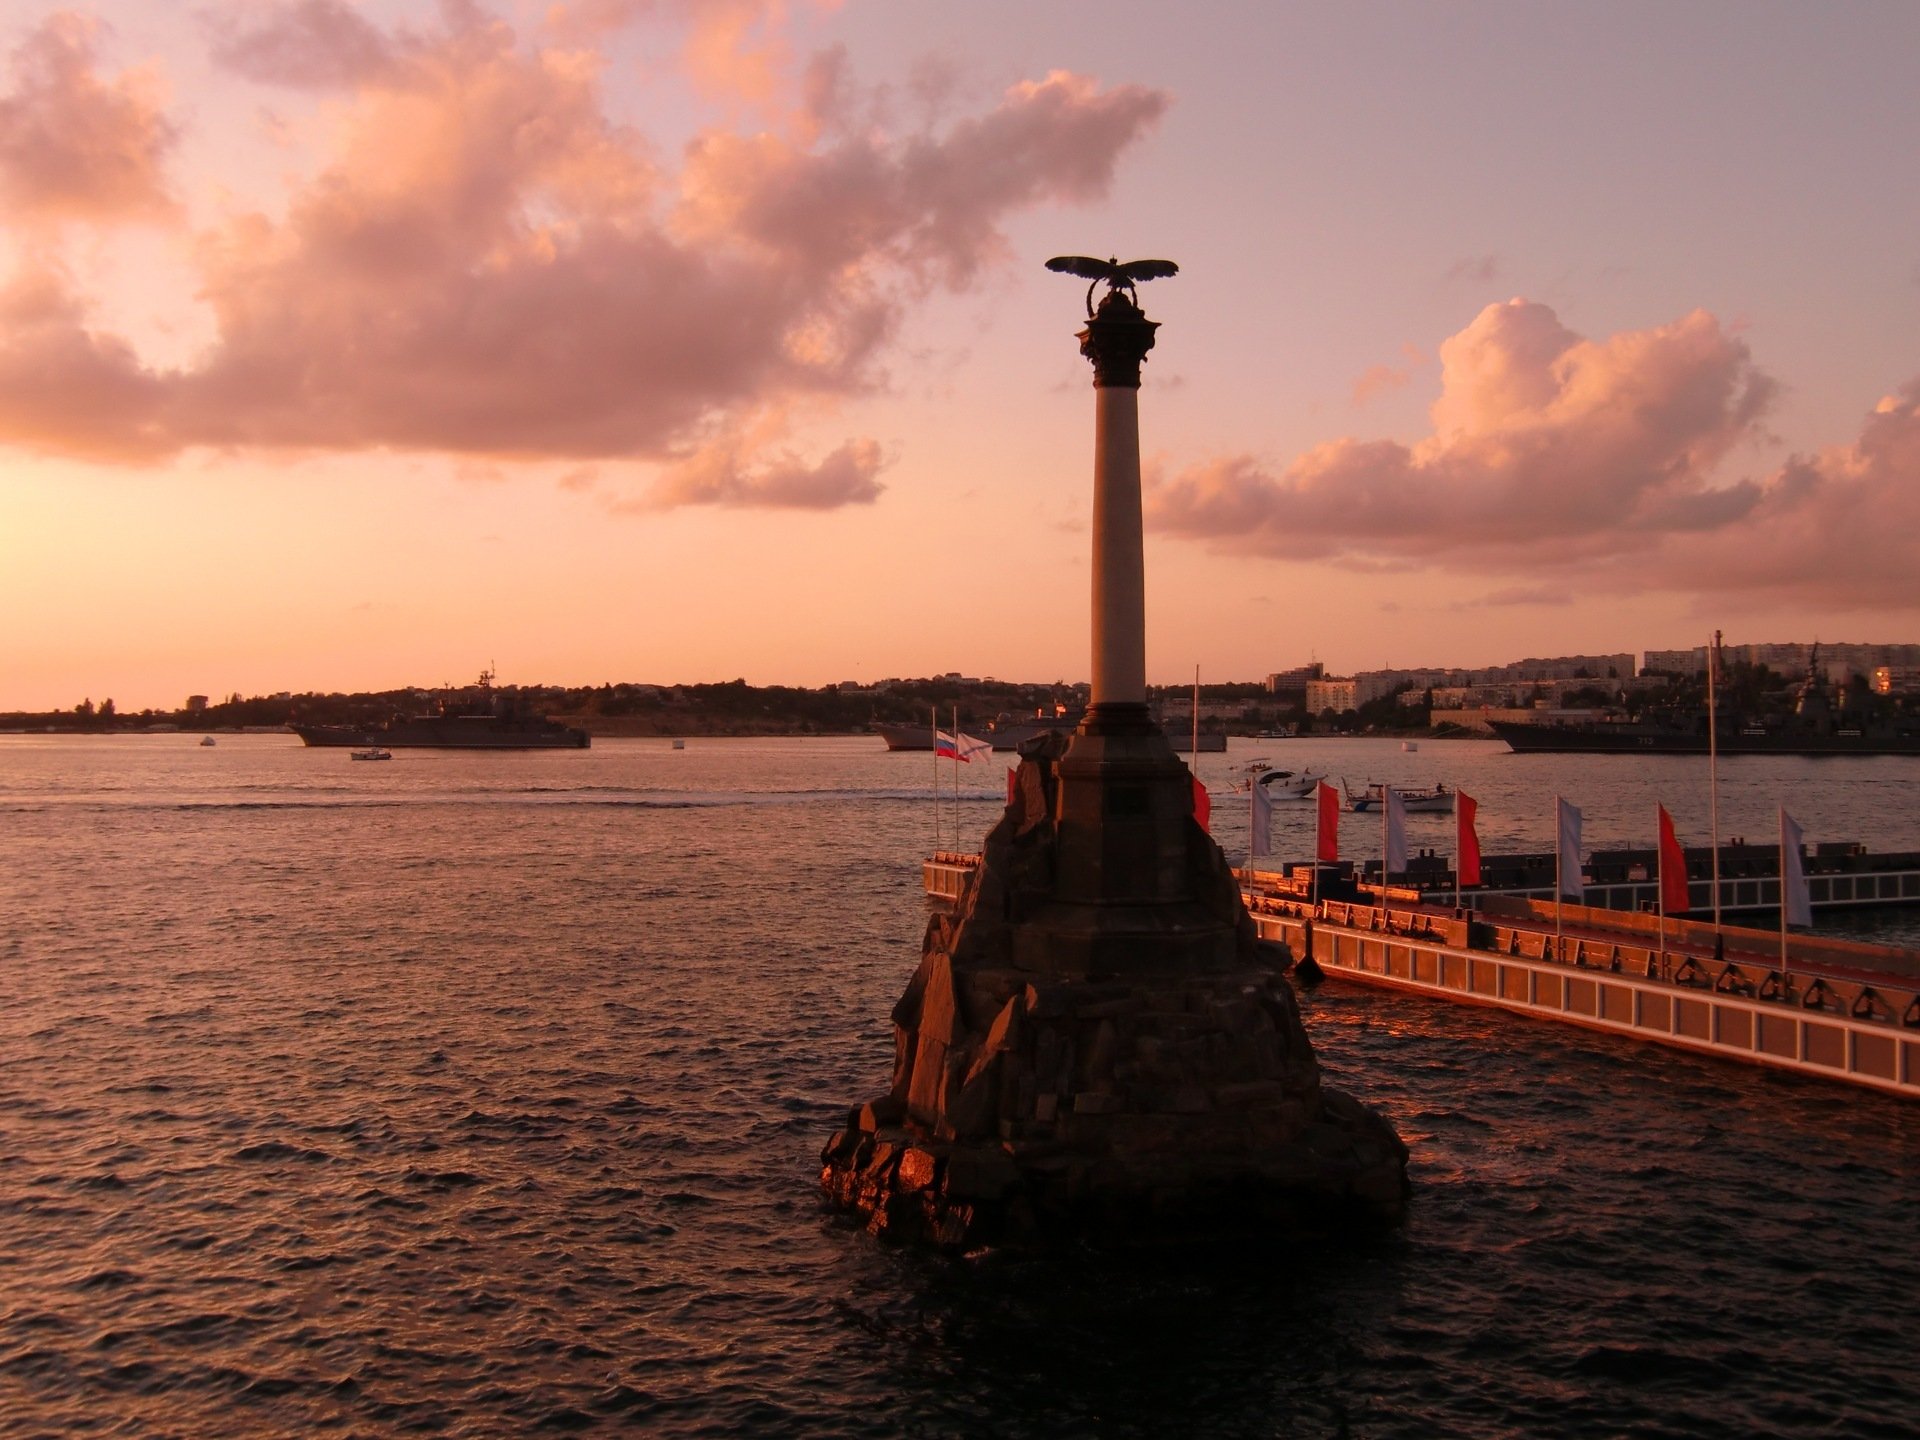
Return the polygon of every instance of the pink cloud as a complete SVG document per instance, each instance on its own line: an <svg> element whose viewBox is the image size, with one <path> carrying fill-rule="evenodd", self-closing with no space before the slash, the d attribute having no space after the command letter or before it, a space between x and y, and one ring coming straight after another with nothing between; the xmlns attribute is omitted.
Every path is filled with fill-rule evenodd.
<svg viewBox="0 0 1920 1440"><path fill-rule="evenodd" d="M21 446L116 462L151 460L170 449L165 418L169 397L166 383L142 370L131 347L122 339L92 332L62 273L43 265L24 268L0 292L0 435Z"/></svg>
<svg viewBox="0 0 1920 1440"><path fill-rule="evenodd" d="M1668 546L1667 562L1684 569L1690 588L1912 612L1917 608L1915 571L1920 555L1914 536L1920 535L1920 377L1884 399L1864 419L1858 440L1792 459L1768 480L1758 503L1737 522L1695 544Z"/></svg>
<svg viewBox="0 0 1920 1440"><path fill-rule="evenodd" d="M1107 192L1123 147L1156 123L1168 104L1164 94L1133 85L1103 90L1084 77L1056 71L1041 81L1016 85L988 115L961 121L943 136L920 135L901 144L861 133L820 149L769 134L710 133L692 150L678 222L689 235L745 237L809 275L826 276L876 251L921 277L963 286L983 264L1005 257L998 221L1010 211L1045 202L1088 202Z"/></svg>
<svg viewBox="0 0 1920 1440"><path fill-rule="evenodd" d="M1474 284L1488 284L1499 275L1500 263L1495 255L1487 254L1458 259L1450 265L1445 273L1445 279L1449 281L1462 281Z"/></svg>
<svg viewBox="0 0 1920 1440"><path fill-rule="evenodd" d="M629 510L699 504L821 510L874 502L884 488L876 480L885 463L878 443L867 438L847 441L817 463L809 463L789 451L752 461L735 444L714 445L671 468L644 499L619 506Z"/></svg>
<svg viewBox="0 0 1920 1440"><path fill-rule="evenodd" d="M177 134L165 115L155 73L133 70L105 80L94 69L98 23L71 12L56 12L30 33L13 54L14 87L0 98L0 201L12 223L52 220L110 221L164 217L175 208L164 179L164 163Z"/></svg>
<svg viewBox="0 0 1920 1440"><path fill-rule="evenodd" d="M390 72L404 46L386 35L344 0L291 0L251 10L245 21L229 16L213 17L213 58L240 74L265 83L314 88L346 86Z"/></svg>
<svg viewBox="0 0 1920 1440"><path fill-rule="evenodd" d="M903 305L930 285L963 286L1006 251L1000 224L1023 207L1098 198L1122 155L1161 115L1165 96L1056 73L951 126L891 136L802 124L798 136L711 130L694 142L679 173L663 167L644 138L606 117L594 51L522 48L509 30L470 5L449 6L443 34L400 38L374 31L333 0L306 0L223 36L223 57L262 79L347 86L334 153L296 187L284 215L240 214L195 237L200 290L217 338L190 368L149 371L116 336L90 328L79 300L43 276L35 324L0 332L0 441L55 452L154 459L194 446L434 450L491 459L644 460L671 466L656 498L667 502L817 506L871 501L881 460L873 441L851 440L818 462L739 450L697 463L714 435L773 435L761 421L804 404L816 416L873 387ZM75 382L39 419L28 414L53 375ZM104 404L125 394L139 398L133 413Z"/></svg>
<svg viewBox="0 0 1920 1440"><path fill-rule="evenodd" d="M1383 363L1370 366L1354 383L1352 389L1352 403L1357 407L1364 406L1379 395L1406 388L1412 381L1412 367L1393 367Z"/></svg>
<svg viewBox="0 0 1920 1440"><path fill-rule="evenodd" d="M1415 446L1345 438L1316 445L1276 475L1247 457L1230 457L1192 467L1154 490L1150 515L1161 530L1256 553L1299 555L1303 549L1376 562L1471 563L1491 556L1520 567L1641 550L1650 535L1711 529L1734 521L1758 504L1762 492L1751 483L1717 486L1711 477L1719 461L1755 428L1774 396L1775 384L1755 367L1745 345L1702 311L1664 326L1590 342L1567 330L1547 306L1518 300L1490 306L1440 348L1442 391L1432 408L1433 434Z"/></svg>
<svg viewBox="0 0 1920 1440"><path fill-rule="evenodd" d="M1667 325L1592 342L1569 331L1546 306L1515 301L1490 307L1440 347L1442 382L1429 437L1414 445L1344 438L1314 446L1277 474L1248 456L1227 456L1152 482L1149 515L1159 529L1242 553L1336 559L1349 571L1440 569L1512 581L1455 607L1562 605L1575 595L1673 591L1912 613L1920 500L1920 377L1881 401L1863 420L1858 440L1793 458L1765 479L1718 480L1715 472L1739 443L1758 436L1777 389L1729 328L1699 311Z"/></svg>

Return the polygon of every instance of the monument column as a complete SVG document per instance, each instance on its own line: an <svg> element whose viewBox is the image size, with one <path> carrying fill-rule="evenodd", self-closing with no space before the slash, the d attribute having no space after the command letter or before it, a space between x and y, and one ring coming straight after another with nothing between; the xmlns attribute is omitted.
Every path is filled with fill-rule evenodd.
<svg viewBox="0 0 1920 1440"><path fill-rule="evenodd" d="M1144 647L1145 600L1138 404L1141 363L1154 342L1155 323L1147 320L1125 291L1112 290L1078 338L1095 371L1096 410L1092 577L1092 717L1096 728L1136 728L1147 720Z"/></svg>
<svg viewBox="0 0 1920 1440"><path fill-rule="evenodd" d="M1142 362L1154 344L1157 325L1144 317L1127 274L1108 277L1109 289L1077 338L1094 371L1095 411L1092 583L1092 690L1089 708L1058 766L1060 791L1056 833L1057 901L1066 908L1050 942L1054 957L1095 972L1129 969L1150 955L1163 962L1165 932L1185 928L1173 911L1194 901L1187 860L1193 796L1191 775L1150 713L1146 697L1144 566L1138 402ZM1064 937L1079 929L1088 934L1089 944L1078 948ZM1168 262L1147 262L1166 275L1175 268Z"/></svg>
<svg viewBox="0 0 1920 1440"><path fill-rule="evenodd" d="M1138 383L1155 332L1132 297L1135 282L1176 274L1172 262L1058 257L1048 267L1110 286L1079 340L1096 373L1092 704L1070 739L1049 732L1024 744L1011 795L952 911L929 921L919 966L893 1010L894 1072L888 1091L851 1111L821 1153L823 1192L873 1232L955 1249L1053 1239L1131 1244L1224 1235L1319 1240L1342 1226L1398 1223L1407 1204L1406 1149L1383 1118L1324 1086L1292 992L1261 947L1224 854L1193 818L1193 779L1146 706Z"/></svg>

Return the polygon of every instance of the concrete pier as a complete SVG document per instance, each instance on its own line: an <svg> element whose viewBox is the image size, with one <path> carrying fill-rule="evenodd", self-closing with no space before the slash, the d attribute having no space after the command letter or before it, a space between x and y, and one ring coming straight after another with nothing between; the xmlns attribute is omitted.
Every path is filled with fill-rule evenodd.
<svg viewBox="0 0 1920 1440"><path fill-rule="evenodd" d="M1326 975L1475 1004L1911 1097L1920 1097L1920 953L1800 934L1789 937L1786 970L1781 972L1778 932L1722 926L1718 959L1713 927L1696 922L1670 921L1664 949L1653 917L1568 905L1561 916L1565 947L1557 946L1552 905L1508 900L1495 911L1471 912L1390 900L1385 904L1309 903L1274 889L1283 877L1258 873L1243 894L1260 939L1306 955L1310 919L1312 957ZM922 867L927 894L937 901L955 896L978 857L945 852Z"/></svg>
<svg viewBox="0 0 1920 1440"><path fill-rule="evenodd" d="M1689 953L1662 952L1644 936L1569 938L1562 959L1550 924L1486 924L1462 920L1448 926L1426 912L1326 903L1315 918L1312 907L1289 901L1256 908L1254 920L1261 937L1302 955L1310 916L1312 957L1325 973L1440 998L1485 1006L1920 1099L1920 991L1899 976L1793 972L1782 982L1764 960L1765 932L1726 930L1731 948L1745 953L1726 963Z"/></svg>

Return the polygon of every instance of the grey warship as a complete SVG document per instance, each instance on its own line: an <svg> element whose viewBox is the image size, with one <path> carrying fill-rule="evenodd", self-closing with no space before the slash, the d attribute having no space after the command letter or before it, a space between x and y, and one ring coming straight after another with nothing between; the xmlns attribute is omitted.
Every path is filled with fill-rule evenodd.
<svg viewBox="0 0 1920 1440"><path fill-rule="evenodd" d="M397 716L382 725L334 725L294 723L289 726L309 747L365 747L482 750L585 749L591 744L588 733L541 716L525 714L495 688L493 670L483 670L476 684L457 697L442 697L434 711L416 716Z"/></svg>

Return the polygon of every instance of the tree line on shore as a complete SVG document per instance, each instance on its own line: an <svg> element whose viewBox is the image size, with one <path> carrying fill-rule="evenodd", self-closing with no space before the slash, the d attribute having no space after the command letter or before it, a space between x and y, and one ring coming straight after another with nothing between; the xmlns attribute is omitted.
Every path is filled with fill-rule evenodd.
<svg viewBox="0 0 1920 1440"><path fill-rule="evenodd" d="M945 676L815 688L749 685L744 679L702 684L666 685L609 682L598 686L494 686L491 703L513 713L543 715L602 734L858 734L882 724L939 723L977 729L1086 704L1087 686L1061 681L1040 685ZM343 693L308 692L192 701L175 710L122 710L110 699L45 712L0 712L0 729L86 733L135 733L148 730L272 728L292 723L378 725L399 717L472 703L477 692L470 688ZM1298 707L1277 702L1262 683L1248 682L1202 686L1203 714L1227 709L1238 727L1268 728L1305 720ZM1160 687L1150 698L1177 704L1182 714L1190 714L1191 687Z"/></svg>
<svg viewBox="0 0 1920 1440"><path fill-rule="evenodd" d="M606 682L598 686L495 686L490 701L514 713L543 715L605 735L702 735L858 734L881 724L955 723L972 730L1081 706L1088 696L1085 684L1005 682L945 676L817 687L753 686L744 680L678 685ZM177 710L121 711L111 698L46 712L0 712L0 729L84 733L135 733L147 730L273 728L293 722L373 726L447 705L471 704L480 691L451 687L352 693L293 693L212 700L197 696ZM1273 695L1261 682L1229 682L1199 687L1202 728L1248 734L1289 729L1298 733L1458 733L1443 711L1431 711L1431 692L1409 695L1410 685L1342 713L1307 714L1298 696ZM1599 681L1562 696L1562 704L1616 709L1633 716L1650 709L1704 707L1705 689L1699 677L1673 677L1661 688L1628 690ZM1761 666L1736 665L1721 679L1724 713L1758 715L1788 707L1798 684ZM1859 678L1836 697L1844 708L1861 713L1912 707L1912 699L1875 697ZM1182 725L1191 713L1192 686L1149 687L1149 699Z"/></svg>

